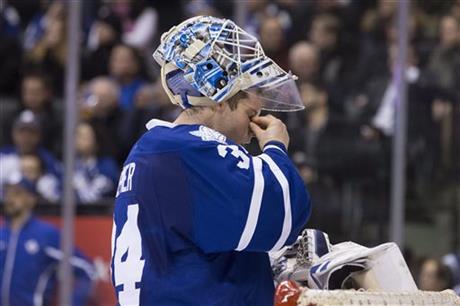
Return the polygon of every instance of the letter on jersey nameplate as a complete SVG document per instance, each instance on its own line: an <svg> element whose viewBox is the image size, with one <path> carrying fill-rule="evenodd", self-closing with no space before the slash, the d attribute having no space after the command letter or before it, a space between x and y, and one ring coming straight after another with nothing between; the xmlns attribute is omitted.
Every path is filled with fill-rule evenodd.
<svg viewBox="0 0 460 306"><path fill-rule="evenodd" d="M132 180L136 166L134 162L133 162L124 166L122 171L120 177L118 185L116 197L118 197L120 193L131 191L132 187Z"/></svg>

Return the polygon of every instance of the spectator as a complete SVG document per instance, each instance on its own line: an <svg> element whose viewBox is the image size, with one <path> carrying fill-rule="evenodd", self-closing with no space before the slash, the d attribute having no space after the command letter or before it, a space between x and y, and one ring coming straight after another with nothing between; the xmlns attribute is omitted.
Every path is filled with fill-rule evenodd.
<svg viewBox="0 0 460 306"><path fill-rule="evenodd" d="M351 177L350 170L355 167L354 174L358 175L359 171L373 171L375 164L371 161L369 156L374 146L369 143L361 144L357 140L359 137L359 129L357 125L348 122L342 117L330 111L330 105L328 93L323 86L306 83L300 86L302 98L309 111L303 113L305 114L304 124L300 124L300 129L293 133L291 148L295 151L300 151L305 153L305 157L311 164L317 166L313 170L318 173L315 175L328 176L332 176L338 178L345 176ZM364 151L359 150L363 147L368 149ZM360 167L356 166L359 162Z"/></svg>
<svg viewBox="0 0 460 306"><path fill-rule="evenodd" d="M396 102L396 85L392 78L394 74L397 65L398 49L397 45L391 45L388 50L389 57L388 60L388 69L392 74L387 77L387 86L384 94L372 119L373 126L378 129L384 134L388 136L392 136L394 132L394 126ZM405 69L404 73L409 84L415 84L419 81L420 71L417 65L417 59L415 54L415 50L411 47L409 47L407 68ZM411 100L415 100L413 96ZM412 93L417 95L417 92Z"/></svg>
<svg viewBox="0 0 460 306"><path fill-rule="evenodd" d="M82 119L89 121L97 131L98 134L104 135L104 139L110 139L110 142L106 143L105 148L106 152L120 161L124 158L124 151L126 140L122 135L124 130L129 129L124 123L124 119L125 115L122 111L119 105L120 92L120 88L115 81L107 77L98 77L90 81L83 89L80 98L80 111Z"/></svg>
<svg viewBox="0 0 460 306"><path fill-rule="evenodd" d="M315 14L315 8L314 8L318 1L314 1L288 0L275 0L276 6L281 14L289 16L287 18L283 18L289 26L287 35L286 39L288 43L288 46L291 46L297 42L305 38L305 34L310 25L312 16Z"/></svg>
<svg viewBox="0 0 460 306"><path fill-rule="evenodd" d="M248 13L245 20L245 27L248 33L256 35L257 33L261 33L261 31L263 24L267 18L275 18L281 26L283 30L284 35L283 40L286 43L290 43L288 32L292 29L292 18L290 13L286 10L285 11L286 6L280 4L275 1L261 0L256 1L250 1L247 3ZM222 7L220 9L222 13L227 13L229 10ZM215 4L220 6L223 4L215 2ZM232 18L232 15L227 17Z"/></svg>
<svg viewBox="0 0 460 306"><path fill-rule="evenodd" d="M429 75L431 84L437 87L444 92L444 96L448 96L451 100L455 99L455 92L457 92L460 85L460 77L458 77L458 71L460 71L460 22L452 16L445 16L440 20L439 35L439 45L434 49L429 61L427 68L427 74Z"/></svg>
<svg viewBox="0 0 460 306"><path fill-rule="evenodd" d="M15 113L5 119L4 133L7 135L6 139L10 138L12 124L13 120L9 118L16 118L23 110L30 110L36 117L42 129L43 134L47 136L43 140L44 147L58 155L61 151L61 131L62 123L61 116L56 113L53 108L53 90L51 81L44 73L38 72L29 72L23 76L21 84L21 104L16 107Z"/></svg>
<svg viewBox="0 0 460 306"><path fill-rule="evenodd" d="M272 58L276 62L278 63L280 67L287 70L288 66L288 55L286 51L284 38L285 36L284 29L281 21L279 17L273 16L272 18L271 16L263 19L260 28L259 32L260 38L260 42L262 46L268 57Z"/></svg>
<svg viewBox="0 0 460 306"><path fill-rule="evenodd" d="M29 73L23 77L21 93L22 101L24 109L31 110L39 121L44 135L47 135L43 140L43 145L50 150L57 154L61 152L61 138L62 122L61 115L55 112L53 108L54 96L54 90L50 80L44 73Z"/></svg>
<svg viewBox="0 0 460 306"><path fill-rule="evenodd" d="M120 89L117 83L113 80L107 77L98 77L91 80L83 89L80 95L80 108L82 119L105 119L116 114L119 109L119 102ZM110 122L106 122L111 128L114 127Z"/></svg>
<svg viewBox="0 0 460 306"><path fill-rule="evenodd" d="M222 12L215 6L221 3L208 3L204 1L198 0L190 0L185 6L185 12L187 16L187 17L200 16L200 15L204 16L209 15L207 16L222 17L220 12ZM230 7L224 7L227 9L232 8ZM232 16L228 16L229 18ZM228 6L229 2L227 5Z"/></svg>
<svg viewBox="0 0 460 306"><path fill-rule="evenodd" d="M373 36L381 38L383 34L385 25L392 21L393 18L397 9L397 1L378 0L376 8L373 8L366 11L362 19L361 23L362 32L367 33L371 33Z"/></svg>
<svg viewBox="0 0 460 306"><path fill-rule="evenodd" d="M155 1L151 2L153 7L155 8L158 14L158 26L157 33L163 33L168 30L173 26L182 22L185 18L184 7L184 3L180 0L170 0L166 2L162 1Z"/></svg>
<svg viewBox="0 0 460 306"><path fill-rule="evenodd" d="M356 67L349 76L351 80L350 87L358 87L369 79L379 77L389 73L387 62L388 49L390 45L397 45L399 32L397 22L397 18L394 14L397 2L391 1L381 1L379 5L379 16L376 22L377 27L370 30L366 28L364 20L362 26L363 38L360 44L359 58L356 62ZM415 13L409 14L408 23L408 40L415 50L417 54L418 62L421 68L425 65L427 55L430 51L432 47L432 43L421 35L422 34L418 15L416 15L416 8L410 11Z"/></svg>
<svg viewBox="0 0 460 306"><path fill-rule="evenodd" d="M122 29L121 22L117 16L110 12L108 8L105 7L99 11L97 20L92 25L88 36L87 49L82 58L82 80L89 80L95 77L108 74L109 70L109 58L113 47L121 41Z"/></svg>
<svg viewBox="0 0 460 306"><path fill-rule="evenodd" d="M56 228L35 218L32 212L38 201L38 197L35 184L23 178L18 181L8 183L5 187L5 210L6 222L0 226L0 277L0 300L3 305L19 305L23 306L42 305L51 305L57 290L57 267L63 256L59 246L60 242L60 233ZM92 280L95 275L93 265L77 249L69 262L74 266L75 280L73 298L73 305L79 305L84 306L88 300L92 285Z"/></svg>
<svg viewBox="0 0 460 306"><path fill-rule="evenodd" d="M54 176L59 181L61 177L61 167L59 161L47 150L41 146L42 132L40 124L37 117L29 110L27 110L22 112L14 122L12 131L13 145L11 146L5 146L0 149L0 162L2 169L0 172L0 187L10 180L12 176L16 175L21 172L20 157L27 154L37 154L43 162L44 168L44 172ZM0 198L3 198L2 188L0 188Z"/></svg>
<svg viewBox="0 0 460 306"><path fill-rule="evenodd" d="M20 17L16 9L12 6L8 4L7 0L6 3L3 3L2 9L0 12L0 25L1 33L9 37L17 37L20 33L21 26L21 22Z"/></svg>
<svg viewBox="0 0 460 306"><path fill-rule="evenodd" d="M457 0L452 3L452 6L450 10L452 15L453 16L458 20L460 20L460 1L458 0Z"/></svg>
<svg viewBox="0 0 460 306"><path fill-rule="evenodd" d="M167 120L174 121L181 111L171 103L161 84L161 80L159 80L152 85L145 85L140 89L135 98L135 109L125 113L123 122L122 139L124 139L128 147L132 146L143 133L145 133L146 129L145 124L153 118L157 118L163 120Z"/></svg>
<svg viewBox="0 0 460 306"><path fill-rule="evenodd" d="M110 76L114 78L120 87L120 100L119 98L120 107L124 110L131 110L134 106L134 100L138 91L146 82L142 75L141 68L142 62L136 49L127 45L119 44L113 48L110 58L110 62L109 66Z"/></svg>
<svg viewBox="0 0 460 306"><path fill-rule="evenodd" d="M143 87L136 96L136 108L142 111L146 112L147 111L154 112L157 114L151 114L149 118L159 118L162 120L175 120L178 115L180 111L175 106L171 104L169 99L161 84L161 80L157 80L153 85L148 85Z"/></svg>
<svg viewBox="0 0 460 306"><path fill-rule="evenodd" d="M105 145L104 141L90 123L82 122L77 126L75 139L76 149L76 164L74 182L75 189L77 197L79 203L86 204L96 203L108 197L113 197L119 174L119 169L114 159L105 155L103 151Z"/></svg>
<svg viewBox="0 0 460 306"><path fill-rule="evenodd" d="M342 59L338 47L340 22L335 16L327 14L324 14L315 16L312 22L312 26L309 33L310 42L317 47L320 53L320 72L323 82L328 83L333 83L338 84L341 76L342 68Z"/></svg>
<svg viewBox="0 0 460 306"><path fill-rule="evenodd" d="M460 116L460 76L458 72L460 69L460 21L450 15L446 15L440 19L439 28L439 43L433 51L430 58L426 71L426 81L435 91L435 98L432 104L433 119L435 120L438 131L433 138L440 141L435 144L439 146L439 158L442 170L439 174L459 177L458 170L460 167L460 139L459 141L460 126L459 122Z"/></svg>
<svg viewBox="0 0 460 306"><path fill-rule="evenodd" d="M428 258L423 261L421 265L420 271L418 277L418 286L420 290L433 291L441 291L453 288L453 281L451 272L447 266L443 264L439 259Z"/></svg>
<svg viewBox="0 0 460 306"><path fill-rule="evenodd" d="M36 187L38 195L40 196L42 200L52 203L57 203L60 198L60 183L54 175L44 172L43 163L38 155L34 154L26 154L20 157L20 169L21 173L19 175L24 178L33 183Z"/></svg>
<svg viewBox="0 0 460 306"><path fill-rule="evenodd" d="M50 20L57 18L62 18L64 14L64 8L60 0L54 0L52 1L43 1L36 5L35 9L37 9L33 15L24 32L23 39L23 46L25 51L29 51L33 49L43 36L45 32L47 24ZM30 8L30 4L28 7Z"/></svg>
<svg viewBox="0 0 460 306"><path fill-rule="evenodd" d="M342 112L343 97L340 93L340 88L336 83L324 82L320 73L320 52L316 45L306 41L300 41L292 46L289 52L289 68L299 79L299 84L304 83L309 83L315 85L321 84L321 87L324 87L327 92L330 109L333 112Z"/></svg>
<svg viewBox="0 0 460 306"><path fill-rule="evenodd" d="M430 131L433 123L430 117L430 102L433 93L428 89L423 87L420 82L420 70L418 66L418 58L413 47L409 46L408 50L407 67L404 72L408 85L407 105L408 109L407 164L407 174L409 178L408 189L417 196L422 196L422 193L430 183L430 175L433 156L433 147L430 143ZM389 150L390 142L395 130L395 118L397 103L397 90L391 74L372 77L365 86L364 94L355 98L352 107L348 108L350 117L357 115L353 120L362 125L361 132L362 137L370 141L380 141ZM387 69L393 74L397 63L398 47L392 44L388 49Z"/></svg>
<svg viewBox="0 0 460 306"><path fill-rule="evenodd" d="M387 73L386 56L386 51L390 42L389 36L395 31L387 29L394 29L393 23L396 22L394 18L397 7L397 1L378 0L377 7L368 9L363 15L360 22L360 27L362 38L359 44L359 55L356 64L356 71L350 76L351 80L351 87L355 88L370 78L378 76Z"/></svg>
<svg viewBox="0 0 460 306"><path fill-rule="evenodd" d="M22 50L21 50L18 38L19 24L19 17L14 9L7 4L0 10L0 57L2 60L2 64L0 67L0 95L13 95L17 87L17 80L19 77L19 69Z"/></svg>
<svg viewBox="0 0 460 306"><path fill-rule="evenodd" d="M365 92L364 96L358 96L347 109L350 117L363 123L368 122L383 135L392 136L394 132L394 115L396 104L396 86L392 79L392 75L397 64L398 49L397 45L391 45L388 50L387 70L391 72L369 79L365 87ZM419 86L420 72L417 61L417 56L413 47L409 46L408 50L407 67L404 72L406 79L409 84L409 107L411 111L409 113L414 119L411 124L418 125L425 125L430 122L429 117L428 106L429 106L427 93ZM411 131L416 132L417 126L410 126Z"/></svg>
<svg viewBox="0 0 460 306"><path fill-rule="evenodd" d="M325 88L319 85L305 83L300 85L302 98L307 108L304 121L300 128L291 133L291 147L298 149L294 154L294 160L300 167L300 173L308 185L317 205L312 216L312 222L313 226L335 234L335 237L354 240L362 221L372 219L373 224L383 228L383 224L375 222L375 215L385 219L382 209L379 205L384 193L376 188L380 183L379 170L384 168L384 155L379 141L361 139L359 127L356 123L347 121L343 116L331 111L329 97ZM369 198L370 204L366 205L372 214L368 214L362 218L356 217L357 212L361 211L365 196ZM346 220L341 223L327 224L324 220L335 219L340 216ZM350 190L349 198L343 198L342 190ZM344 212L346 205L353 205L354 209Z"/></svg>
<svg viewBox="0 0 460 306"><path fill-rule="evenodd" d="M246 15L245 22L248 33L255 35L260 32L261 25L264 19L267 15L267 11L269 6L269 0L259 0L257 1L248 1L247 4L248 14Z"/></svg>
<svg viewBox="0 0 460 306"><path fill-rule="evenodd" d="M158 15L155 9L147 5L147 1L144 0L128 1L129 5L129 21L124 24L123 42L136 48L150 52L153 46L152 47L153 40L157 32Z"/></svg>
<svg viewBox="0 0 460 306"><path fill-rule="evenodd" d="M58 1L53 3L48 12L53 11L46 20L46 24L43 35L31 50L27 51L25 55L26 67L36 69L42 69L47 71L52 79L52 81L58 94L62 95L63 90L64 70L67 53L67 41L66 20L64 6L63 2Z"/></svg>
<svg viewBox="0 0 460 306"><path fill-rule="evenodd" d="M318 78L319 64L319 54L318 50L316 46L308 42L304 41L300 41L291 48L289 52L289 67L292 72L298 77L300 82L316 82Z"/></svg>

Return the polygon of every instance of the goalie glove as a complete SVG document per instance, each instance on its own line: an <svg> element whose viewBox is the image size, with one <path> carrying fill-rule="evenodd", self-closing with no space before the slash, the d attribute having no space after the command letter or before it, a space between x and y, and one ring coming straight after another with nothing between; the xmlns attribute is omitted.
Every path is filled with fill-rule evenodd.
<svg viewBox="0 0 460 306"><path fill-rule="evenodd" d="M301 283L305 283L307 280L308 272L313 263L318 261L320 257L328 253L332 250L328 235L321 231L313 229L305 229L292 246L286 247L276 252L269 253L270 258L274 275L275 282L280 283L287 280L295 280Z"/></svg>

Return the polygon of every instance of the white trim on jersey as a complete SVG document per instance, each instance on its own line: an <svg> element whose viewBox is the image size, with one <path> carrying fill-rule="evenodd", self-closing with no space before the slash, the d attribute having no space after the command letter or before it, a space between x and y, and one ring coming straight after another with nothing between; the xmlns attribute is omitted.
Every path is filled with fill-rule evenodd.
<svg viewBox="0 0 460 306"><path fill-rule="evenodd" d="M178 125L175 124L170 122L169 122L157 119L151 119L148 123L147 121L146 128L149 130L154 129L152 128L160 126L165 127L172 128Z"/></svg>
<svg viewBox="0 0 460 306"><path fill-rule="evenodd" d="M111 257L113 257L115 244L116 230L117 230L116 225L116 224L114 221L112 226L111 241Z"/></svg>
<svg viewBox="0 0 460 306"><path fill-rule="evenodd" d="M89 277L92 281L93 280L97 277L96 276L93 266L83 259L79 258L75 256L71 256L69 262L70 262L72 266L82 269ZM58 249L57 249L53 247L46 247L45 250L46 254L54 259L58 261L62 260L64 257L64 253Z"/></svg>
<svg viewBox="0 0 460 306"><path fill-rule="evenodd" d="M34 292L33 299L34 306L42 306L43 304L43 298L45 290L49 280L53 274L54 270L55 272L56 265L55 263L51 263L40 276L35 290Z"/></svg>
<svg viewBox="0 0 460 306"><path fill-rule="evenodd" d="M271 171L274 175L281 187L283 195L284 211L285 212L282 231L280 236L278 240L270 251L276 251L283 247L287 240L292 229L292 222L291 207L290 192L289 183L281 169L278 166L268 154L262 154L258 156L265 161L268 165Z"/></svg>
<svg viewBox="0 0 460 306"><path fill-rule="evenodd" d="M264 152L268 149L276 149L280 151L285 155L287 155L285 151L279 147L275 145L271 145L273 144L269 145L266 145L263 150Z"/></svg>
<svg viewBox="0 0 460 306"><path fill-rule="evenodd" d="M16 231L12 231L9 239L5 262L4 271L2 279L2 285L1 289L2 301L1 305L10 306L10 288L16 253L17 246L20 232L22 228Z"/></svg>
<svg viewBox="0 0 460 306"><path fill-rule="evenodd" d="M252 158L253 163L254 181L254 185L251 198L251 201L245 227L242 234L238 245L235 250L240 251L246 248L249 244L254 234L258 220L259 215L261 206L264 189L264 179L262 171L262 160L256 156Z"/></svg>

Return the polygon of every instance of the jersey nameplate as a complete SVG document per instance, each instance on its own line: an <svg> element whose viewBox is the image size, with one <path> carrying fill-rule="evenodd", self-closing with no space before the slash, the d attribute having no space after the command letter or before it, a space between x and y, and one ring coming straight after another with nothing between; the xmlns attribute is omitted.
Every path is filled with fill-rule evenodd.
<svg viewBox="0 0 460 306"><path fill-rule="evenodd" d="M124 166L120 176L116 197L118 197L120 193L126 192L132 190L132 180L136 166L134 162L133 162Z"/></svg>

